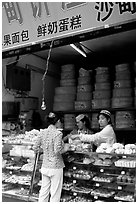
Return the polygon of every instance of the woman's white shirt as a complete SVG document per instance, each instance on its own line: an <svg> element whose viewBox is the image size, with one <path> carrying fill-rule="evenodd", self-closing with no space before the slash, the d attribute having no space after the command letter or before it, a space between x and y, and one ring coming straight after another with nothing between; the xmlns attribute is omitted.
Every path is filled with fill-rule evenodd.
<svg viewBox="0 0 138 204"><path fill-rule="evenodd" d="M102 143L107 143L111 145L116 142L116 136L112 126L109 123L108 125L101 130L101 131L94 134L84 134L80 136L80 139L85 142L91 142L95 144L97 146L98 146Z"/></svg>

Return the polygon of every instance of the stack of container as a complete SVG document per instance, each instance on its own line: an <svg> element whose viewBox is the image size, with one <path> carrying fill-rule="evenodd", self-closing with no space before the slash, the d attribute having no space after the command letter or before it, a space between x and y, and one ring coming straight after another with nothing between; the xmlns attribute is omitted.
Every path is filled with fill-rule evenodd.
<svg viewBox="0 0 138 204"><path fill-rule="evenodd" d="M118 108L131 107L133 102L132 92L133 90L131 86L131 76L129 66L129 64L118 64L120 65L116 65L115 70L116 68L116 78L114 82L113 96L112 99L112 108Z"/></svg>
<svg viewBox="0 0 138 204"><path fill-rule="evenodd" d="M115 124L116 128L135 128L136 123L135 118L135 111L116 111L115 120Z"/></svg>
<svg viewBox="0 0 138 204"><path fill-rule="evenodd" d="M90 71L84 70L86 69L81 68L79 71L78 83L77 90L75 105L75 110L90 110L91 108L92 92L91 78Z"/></svg>
<svg viewBox="0 0 138 204"><path fill-rule="evenodd" d="M109 68L107 67L100 67L96 68L95 85L95 91L93 91L92 108L93 109L101 109L105 108L106 109L110 108L111 89L110 78L109 72Z"/></svg>
<svg viewBox="0 0 138 204"><path fill-rule="evenodd" d="M55 90L54 103L53 107L53 111L69 111L74 110L74 103L76 95L76 88L75 71L75 66L72 64L66 64L68 65L63 65L61 68L61 74L60 87L56 87Z"/></svg>
<svg viewBox="0 0 138 204"><path fill-rule="evenodd" d="M131 80L130 64L118 64L120 65L116 65L115 69L116 69L113 93L112 102L112 108L127 108L132 107L133 101L133 90ZM116 111L115 118L115 124L116 128L131 128L135 127L135 112L133 111L125 111L121 110L123 111Z"/></svg>
<svg viewBox="0 0 138 204"><path fill-rule="evenodd" d="M75 114L64 114L64 129L69 130L73 130L75 128L76 122L75 118Z"/></svg>

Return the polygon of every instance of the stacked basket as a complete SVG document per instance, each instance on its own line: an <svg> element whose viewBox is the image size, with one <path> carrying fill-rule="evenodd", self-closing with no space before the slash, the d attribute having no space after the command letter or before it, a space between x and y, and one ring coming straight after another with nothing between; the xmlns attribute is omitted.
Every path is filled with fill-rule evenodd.
<svg viewBox="0 0 138 204"><path fill-rule="evenodd" d="M84 70L86 69L81 68L79 71L78 84L77 88L77 92L75 104L75 110L90 110L91 108L92 92L91 78L90 71Z"/></svg>
<svg viewBox="0 0 138 204"><path fill-rule="evenodd" d="M95 79L96 77L95 84L95 91L93 91L92 108L93 109L104 109L102 108L106 109L110 108L111 89L110 78L109 72L109 68L107 67L99 67L97 68L96 69L96 75Z"/></svg>
<svg viewBox="0 0 138 204"><path fill-rule="evenodd" d="M132 92L133 90L131 86L131 75L130 73L129 64L118 64L120 65L116 65L115 70L116 68L116 80L114 81L114 85L112 101L112 108L118 108L131 107L133 102Z"/></svg>
<svg viewBox="0 0 138 204"><path fill-rule="evenodd" d="M74 103L76 95L76 88L75 71L75 66L72 64L66 64L68 65L63 65L61 68L61 74L60 87L56 87L55 90L54 103L53 107L53 111L69 111L74 110Z"/></svg>

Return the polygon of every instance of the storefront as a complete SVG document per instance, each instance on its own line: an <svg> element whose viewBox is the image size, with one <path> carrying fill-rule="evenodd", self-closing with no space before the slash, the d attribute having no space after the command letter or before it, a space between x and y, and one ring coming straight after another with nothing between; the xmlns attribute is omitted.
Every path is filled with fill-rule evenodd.
<svg viewBox="0 0 138 204"><path fill-rule="evenodd" d="M38 192L41 185L41 179L39 169L41 162L38 162L36 174L38 179L35 178L32 183L32 173L34 169L34 155L31 149L33 143L33 139L37 134L40 128L44 128L44 120L45 116L49 111L60 112L64 118L64 135L66 135L75 127L75 116L81 113L87 114L91 121L91 127L94 132L98 130L97 115L101 109L107 109L111 112L118 144L123 144L122 151L116 153L115 148L113 153L107 152L103 155L96 152L91 152L81 149L81 153L77 151L77 147L67 155L62 196L61 201L87 202L100 200L108 202L113 201L135 201L135 172L136 154L135 150L136 140L136 43L136 2L130 2L56 2L52 3L48 2L40 2L36 3L30 2L20 2L2 3L2 61L3 85L2 89L3 115L3 145L10 144L9 154L4 148L3 155L3 195L7 197L20 198L26 201L36 201L38 197ZM27 133L23 131L17 134L15 125L20 118L24 119ZM42 124L32 123L32 114L36 112L38 113L42 120ZM94 162L104 158L110 160L110 164L94 165ZM72 43L83 52L84 56L80 54L71 47ZM86 163L85 157L89 157L93 161ZM46 110L43 106L43 98L46 105ZM124 151L129 149L129 153ZM30 190L30 181L32 185ZM44 72L46 75L44 79Z"/></svg>

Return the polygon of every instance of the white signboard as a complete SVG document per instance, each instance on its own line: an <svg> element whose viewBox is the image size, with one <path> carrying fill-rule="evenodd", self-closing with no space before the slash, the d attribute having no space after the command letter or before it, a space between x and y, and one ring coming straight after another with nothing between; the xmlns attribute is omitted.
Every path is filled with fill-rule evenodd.
<svg viewBox="0 0 138 204"><path fill-rule="evenodd" d="M76 35L82 32L86 32L107 25L112 25L125 22L136 19L136 2L2 2L2 47L3 51L5 51L18 48L18 47L27 46L37 43L48 41L49 39L53 39L62 38L68 36Z"/></svg>

